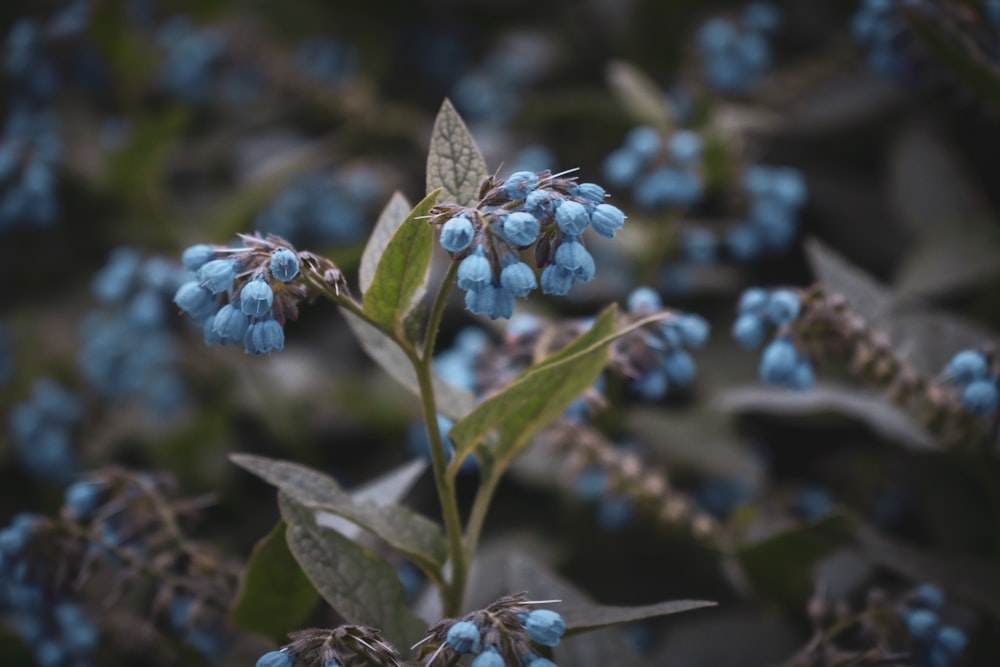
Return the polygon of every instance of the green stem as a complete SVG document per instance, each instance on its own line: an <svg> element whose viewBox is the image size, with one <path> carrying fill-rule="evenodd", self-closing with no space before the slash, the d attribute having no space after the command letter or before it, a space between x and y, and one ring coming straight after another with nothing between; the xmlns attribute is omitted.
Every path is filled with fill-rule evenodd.
<svg viewBox="0 0 1000 667"><path fill-rule="evenodd" d="M445 275L432 307L428 321L423 346L422 359L427 360L432 357L442 317L447 301L447 297L457 276L458 262L452 261Z"/></svg>

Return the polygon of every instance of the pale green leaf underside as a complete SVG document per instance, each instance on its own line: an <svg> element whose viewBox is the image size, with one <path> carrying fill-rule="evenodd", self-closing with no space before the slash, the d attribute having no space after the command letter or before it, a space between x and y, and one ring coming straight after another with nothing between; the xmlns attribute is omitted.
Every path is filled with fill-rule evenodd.
<svg viewBox="0 0 1000 667"><path fill-rule="evenodd" d="M478 199L479 186L488 173L487 166L466 125L450 101L445 99L437 115L432 132L427 162L426 189L428 194L438 188L442 188L441 201L466 206L474 205Z"/></svg>

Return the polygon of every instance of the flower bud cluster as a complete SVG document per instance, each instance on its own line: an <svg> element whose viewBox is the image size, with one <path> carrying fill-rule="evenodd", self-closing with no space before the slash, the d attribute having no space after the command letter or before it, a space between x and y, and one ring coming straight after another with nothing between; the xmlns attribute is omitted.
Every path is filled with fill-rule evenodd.
<svg viewBox="0 0 1000 667"><path fill-rule="evenodd" d="M801 295L790 289L777 289L769 291L758 287L753 287L744 291L737 307L738 315L731 331L738 344L745 349L755 349L761 345L768 334L768 327L776 327L777 336L764 348L758 372L760 380L767 384L802 390L811 388L816 380L810 359L799 351L793 326L801 311Z"/></svg>
<svg viewBox="0 0 1000 667"><path fill-rule="evenodd" d="M740 25L730 19L712 18L700 27L696 36L698 49L703 59L703 74L708 85L722 94L748 94L754 89L772 62L770 39L780 26L781 16L777 7L770 2L750 2L745 8Z"/></svg>
<svg viewBox="0 0 1000 667"><path fill-rule="evenodd" d="M656 127L641 125L631 129L626 136L623 145L609 154L603 161L603 174L611 186L618 188L631 188L635 203L647 211L658 211L670 208L688 208L700 202L704 195L705 189L702 173L702 139L696 132L686 129L676 130L666 139Z"/></svg>
<svg viewBox="0 0 1000 667"><path fill-rule="evenodd" d="M14 406L11 412L11 431L15 450L23 467L32 475L51 482L64 483L76 474L79 464L78 456L74 447L75 433L85 415L84 406L79 397L65 389L52 379L42 378L35 381L30 398Z"/></svg>
<svg viewBox="0 0 1000 667"><path fill-rule="evenodd" d="M418 644L425 667L432 667L453 664L463 655L474 656L471 667L498 667L517 664L541 667L554 664L539 655L536 646L553 647L558 645L566 627L562 617L552 610L534 608L542 602L530 601L524 592L498 599L485 609L472 612L458 619L444 619L430 628L429 635Z"/></svg>
<svg viewBox="0 0 1000 667"><path fill-rule="evenodd" d="M84 378L103 397L115 404L136 398L154 415L166 417L176 413L185 404L186 388L178 368L179 342L171 324L169 301L180 285L189 278L189 273L180 265L159 257L144 258L135 249L124 247L112 251L107 263L94 277L90 290L100 306L85 317L81 330L83 340L77 362Z"/></svg>
<svg viewBox="0 0 1000 667"><path fill-rule="evenodd" d="M222 32L212 28L196 26L189 17L178 15L165 22L157 31L156 42L165 51L158 75L159 81L163 88L186 102L197 104L209 102L217 90L221 88L219 76L226 50L226 39Z"/></svg>
<svg viewBox="0 0 1000 667"><path fill-rule="evenodd" d="M343 625L333 629L313 629L297 631L289 634L290 643L277 650L266 653L257 660L256 667L361 667L365 665L378 665L386 667L402 667L402 659L397 649L383 639L379 630L371 627L355 625Z"/></svg>
<svg viewBox="0 0 1000 667"><path fill-rule="evenodd" d="M440 228L440 243L458 262L457 282L460 289L466 292L465 305L470 312L487 315L492 319L512 317L515 298L524 298L540 285L544 294L567 295L573 283L593 280L596 263L583 244L583 233L589 227L602 236L612 239L626 218L617 207L604 203L604 189L593 183L577 184L574 178L567 178L544 171L539 173L525 171L512 174L505 180L486 179L481 189L482 198L475 208L450 204L437 205L431 212L431 223ZM542 272L539 280L531 266L521 260L519 252L533 248L535 264Z"/></svg>
<svg viewBox="0 0 1000 667"><path fill-rule="evenodd" d="M921 664L937 667L949 667L957 661L965 651L968 640L965 632L957 626L942 623L940 618L945 602L944 592L937 586L924 583L909 593L900 612L902 621L917 654L922 656Z"/></svg>
<svg viewBox="0 0 1000 667"><path fill-rule="evenodd" d="M932 3L890 0L863 0L851 18L851 31L853 39L867 51L867 62L869 69L877 74L889 77L897 77L904 74L908 67L906 47L913 40L908 29L908 23L903 13L903 5L912 6L922 6L933 11Z"/></svg>
<svg viewBox="0 0 1000 667"><path fill-rule="evenodd" d="M742 187L748 202L745 221L729 228L726 233L725 243L730 255L738 262L752 262L764 257L778 255L788 251L797 234L799 213L807 200L808 194L803 175L795 168L753 165L745 169L742 180Z"/></svg>
<svg viewBox="0 0 1000 667"><path fill-rule="evenodd" d="M980 350L967 349L959 352L950 361L945 372L947 379L960 389L960 398L963 408L971 414L984 419L994 413L998 404L998 374L993 365L991 356Z"/></svg>
<svg viewBox="0 0 1000 667"><path fill-rule="evenodd" d="M183 252L182 260L187 268L195 273L195 279L182 284L176 291L174 302L198 324L202 326L206 345L243 345L247 354L262 355L284 348L284 322L298 316L298 303L324 289L339 294L346 286L342 274L331 262L307 252L297 252L286 242L274 235L263 238L241 235L245 247L231 248L201 244L190 247Z"/></svg>

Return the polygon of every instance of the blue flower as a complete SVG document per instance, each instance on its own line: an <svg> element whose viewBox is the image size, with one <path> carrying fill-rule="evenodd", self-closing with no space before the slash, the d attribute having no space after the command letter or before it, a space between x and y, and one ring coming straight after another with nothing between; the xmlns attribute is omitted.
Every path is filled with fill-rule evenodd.
<svg viewBox="0 0 1000 667"><path fill-rule="evenodd" d="M237 263L230 259L215 259L204 264L197 272L199 283L213 294L231 291L237 270Z"/></svg>
<svg viewBox="0 0 1000 667"><path fill-rule="evenodd" d="M800 300L797 294L790 290L783 289L773 291L769 296L766 307L767 318L774 324L779 326L792 323L798 316L800 311Z"/></svg>
<svg viewBox="0 0 1000 667"><path fill-rule="evenodd" d="M239 301L242 312L251 317L260 318L269 317L274 299L274 292L262 274L258 274L254 279L246 283L241 291Z"/></svg>
<svg viewBox="0 0 1000 667"><path fill-rule="evenodd" d="M602 204L606 196L604 188L595 183L586 182L578 184L571 190L571 194L598 205Z"/></svg>
<svg viewBox="0 0 1000 667"><path fill-rule="evenodd" d="M278 280L285 283L292 281L298 275L300 268L300 262L296 253L287 248L278 248L272 253L269 266L272 275Z"/></svg>
<svg viewBox="0 0 1000 667"><path fill-rule="evenodd" d="M761 381L765 383L785 386L792 380L798 368L798 354L794 345L787 337L780 337L771 342L765 349L761 359L759 374Z"/></svg>
<svg viewBox="0 0 1000 667"><path fill-rule="evenodd" d="M196 244L184 250L181 257L182 262L187 269L193 272L199 269L214 258L215 254L215 250L211 245L205 244Z"/></svg>
<svg viewBox="0 0 1000 667"><path fill-rule="evenodd" d="M614 238L618 229L622 227L626 218L623 212L615 206L601 203L597 205L591 215L591 223L594 230L598 234L607 238Z"/></svg>
<svg viewBox="0 0 1000 667"><path fill-rule="evenodd" d="M239 344L243 342L247 331L250 325L249 317L239 306L229 303L221 308L212 320L210 332L218 337L212 340L219 344ZM212 344L207 338L205 343Z"/></svg>
<svg viewBox="0 0 1000 667"><path fill-rule="evenodd" d="M525 263L518 261L514 261L503 268L500 277L501 287L515 297L520 298L526 297L529 293L537 287L537 281L534 271Z"/></svg>
<svg viewBox="0 0 1000 667"><path fill-rule="evenodd" d="M570 200L565 200L557 207L555 214L555 220L560 229L566 234L572 236L577 236L583 233L589 224L590 220L589 215L585 206L578 202Z"/></svg>
<svg viewBox="0 0 1000 667"><path fill-rule="evenodd" d="M977 350L966 349L961 351L954 356L948 364L946 372L950 380L961 387L967 385L973 381L984 379L988 372L989 368L987 360L984 354Z"/></svg>
<svg viewBox="0 0 1000 667"><path fill-rule="evenodd" d="M64 496L64 505L75 516L83 520L88 520L100 502L100 488L95 483L87 481L78 481L69 486L66 490Z"/></svg>
<svg viewBox="0 0 1000 667"><path fill-rule="evenodd" d="M528 246L535 242L540 232L540 224L535 216L530 213L522 211L518 211L508 214L502 221L502 232L504 237L515 246Z"/></svg>
<svg viewBox="0 0 1000 667"><path fill-rule="evenodd" d="M663 147L663 140L660 134L653 126L643 125L632 128L625 137L625 146L634 152L642 162L646 162L659 155Z"/></svg>
<svg viewBox="0 0 1000 667"><path fill-rule="evenodd" d="M556 612L546 609L538 609L530 611L523 620L527 632L531 639L539 644L552 647L558 645L562 636L565 632L566 626L561 616Z"/></svg>
<svg viewBox="0 0 1000 667"><path fill-rule="evenodd" d="M961 397L962 404L967 411L977 416L982 417L988 416L996 408L998 400L998 392L995 379L974 380L964 387Z"/></svg>
<svg viewBox="0 0 1000 667"><path fill-rule="evenodd" d="M696 368L693 358L686 352L677 348L668 351L665 357L663 366L666 377L669 382L678 386L685 386L693 382L696 374Z"/></svg>
<svg viewBox="0 0 1000 667"><path fill-rule="evenodd" d="M459 215L450 219L441 226L440 242L441 246L447 251L451 253L463 251L471 245L475 231L474 226L467 216L463 215Z"/></svg>
<svg viewBox="0 0 1000 667"><path fill-rule="evenodd" d="M244 338L245 351L247 354L260 355L283 349L284 343L284 330L276 320L269 318L253 322L249 325Z"/></svg>
<svg viewBox="0 0 1000 667"><path fill-rule="evenodd" d="M474 251L459 264L457 275L457 282L460 289L467 291L480 290L491 284L493 279L492 268L486 256L482 246L477 246Z"/></svg>
<svg viewBox="0 0 1000 667"><path fill-rule="evenodd" d="M568 294L574 280L573 274L565 270L559 266L554 264L545 267L541 276L541 286L543 293L548 295L563 296Z"/></svg>
<svg viewBox="0 0 1000 667"><path fill-rule="evenodd" d="M569 240L562 242L555 253L555 265L572 276L575 281L588 282L593 278L595 271L595 263L593 258L580 242L575 240ZM573 202L565 202L560 209Z"/></svg>
<svg viewBox="0 0 1000 667"><path fill-rule="evenodd" d="M446 643L452 650L459 654L478 653L480 649L480 632L476 625L470 621L458 621L449 628L446 634Z"/></svg>
<svg viewBox="0 0 1000 667"><path fill-rule="evenodd" d="M524 199L538 186L538 175L530 171L519 171L511 175L505 182L503 187L505 195L513 200Z"/></svg>
<svg viewBox="0 0 1000 667"><path fill-rule="evenodd" d="M495 648L491 646L487 646L482 651L472 662L470 667L505 667L506 663Z"/></svg>
<svg viewBox="0 0 1000 667"><path fill-rule="evenodd" d="M627 299L627 310L632 313L647 312L658 310L662 307L662 301L658 292L652 288L647 286L642 286L633 290L629 295Z"/></svg>
<svg viewBox="0 0 1000 667"><path fill-rule="evenodd" d="M280 651L271 651L261 656L256 663L256 667L293 667L295 660L287 651L282 650Z"/></svg>

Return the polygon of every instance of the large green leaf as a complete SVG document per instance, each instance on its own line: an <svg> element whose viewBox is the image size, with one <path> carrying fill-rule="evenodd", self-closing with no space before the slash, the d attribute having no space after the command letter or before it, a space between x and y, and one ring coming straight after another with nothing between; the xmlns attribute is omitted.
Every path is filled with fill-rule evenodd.
<svg viewBox="0 0 1000 667"><path fill-rule="evenodd" d="M607 81L614 96L634 121L655 126L659 129L666 131L672 126L672 121L664 92L649 76L627 61L615 60L608 64L605 71Z"/></svg>
<svg viewBox="0 0 1000 667"><path fill-rule="evenodd" d="M498 455L513 457L530 438L557 417L580 395L594 383L606 364L609 345L614 334L616 307L612 305L604 310L590 329L557 353L532 366L505 388L481 404L470 414L454 426L450 433L458 451L452 465L460 465L462 457L473 449L487 434L496 429L499 435L496 451Z"/></svg>
<svg viewBox="0 0 1000 667"><path fill-rule="evenodd" d="M331 478L303 465L245 454L234 454L230 457L233 462L278 488L292 500L308 510L312 517L309 523L314 526L316 510L340 516L369 531L410 558L431 576L440 578L440 573L447 556L446 545L440 528L437 524L405 507L394 504L380 505L368 500L359 500L344 490Z"/></svg>
<svg viewBox="0 0 1000 667"><path fill-rule="evenodd" d="M363 306L366 314L385 330L393 332L401 340L405 340L406 334L403 324L407 316L420 302L425 294L433 245L433 229L425 219L437 201L440 191L436 190L429 194L414 208L398 227L380 255L373 278L364 293Z"/></svg>
<svg viewBox="0 0 1000 667"><path fill-rule="evenodd" d="M282 491L278 500L283 517L289 525L286 534L289 549L314 586L333 609L350 623L366 625L379 628L387 639L399 646L410 646L425 633L426 625L406 607L404 589L394 568L382 558L345 537L336 531L311 524L312 510L297 503Z"/></svg>
<svg viewBox="0 0 1000 667"><path fill-rule="evenodd" d="M432 132L427 162L426 189L429 193L441 187L441 201L467 206L473 205L478 201L480 184L488 174L486 164L466 125L450 101L445 99L437 115Z"/></svg>
<svg viewBox="0 0 1000 667"><path fill-rule="evenodd" d="M280 520L272 531L257 543L243 572L231 614L234 621L241 628L267 636L281 643L290 631L300 628L305 622L319 597L315 588L299 566L289 550L286 540L286 524Z"/></svg>
<svg viewBox="0 0 1000 667"><path fill-rule="evenodd" d="M366 293L375 277L376 268L386 248L398 229L408 217L412 207L404 195L396 190L384 207L368 239L360 261L358 281L362 293Z"/></svg>

